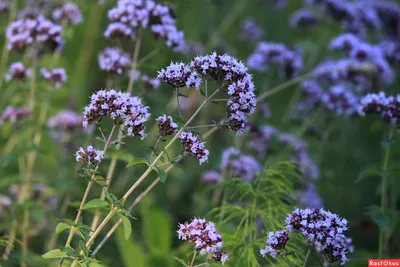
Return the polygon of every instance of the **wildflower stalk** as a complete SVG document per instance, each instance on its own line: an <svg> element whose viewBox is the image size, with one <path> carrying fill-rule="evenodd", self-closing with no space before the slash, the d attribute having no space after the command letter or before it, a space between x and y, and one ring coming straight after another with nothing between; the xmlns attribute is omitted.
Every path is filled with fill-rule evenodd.
<svg viewBox="0 0 400 267"><path fill-rule="evenodd" d="M89 194L92 186L94 182L95 177L100 164L98 161L89 182L87 186L79 208L74 222L75 224L79 223L80 218L83 210L82 209L86 203ZM113 135L116 128L116 127L115 123L112 128L103 150L103 154L105 154L111 141L111 139ZM71 244L75 231L74 227L72 227L66 242L65 245L67 248ZM63 259L62 258L58 266L62 266Z"/></svg>
<svg viewBox="0 0 400 267"><path fill-rule="evenodd" d="M381 205L380 209L382 214L384 214L386 207L387 203L386 199L387 199L386 193L387 195L387 180L388 176L387 173L389 160L391 149L391 142L393 137L394 129L392 126L391 128L388 135L388 140L389 144L385 151L382 174L382 180L381 185L382 189L381 196ZM385 243L388 241L388 238L385 238L386 230L380 229L379 239L379 243L378 258L381 258L385 251L386 245Z"/></svg>
<svg viewBox="0 0 400 267"><path fill-rule="evenodd" d="M7 46L7 40L5 40L5 44L3 46L1 61L0 66L0 88L2 88L2 85L4 81L4 77L6 66L8 59L9 54L9 50ZM14 19L16 15L17 11L17 5L18 1L16 0L12 0L11 3L10 11L7 25L9 25Z"/></svg>
<svg viewBox="0 0 400 267"><path fill-rule="evenodd" d="M139 54L143 32L141 31L140 30L139 36L135 44L135 46L132 58L132 63L133 61L129 75L129 80L127 92L131 93L133 89L135 74L134 76L137 66L137 62ZM107 173L106 180L106 186L102 191L100 198L102 200L104 200L109 187L116 167L117 162L117 158L115 155L111 160ZM100 220L101 213L97 211L94 217L92 222L91 227L92 230L96 229ZM117 140L121 139L123 135L123 128L119 131L118 135ZM119 150L121 146L119 142L116 147L117 150Z"/></svg>
<svg viewBox="0 0 400 267"><path fill-rule="evenodd" d="M194 119L203 107L208 103L211 98L219 92L220 88L218 88L207 98L203 102L199 107L194 113L175 135L166 146L155 159L148 167L144 173L139 178L130 188L125 194L122 198L122 201L126 200L132 193L141 183L153 170L157 163L161 158L164 154L166 150L168 150L177 139L182 132ZM114 207L108 214L94 232L86 244L86 247L89 248L95 239L99 234L105 226L118 211L118 207ZM75 267L79 262L75 259L71 266L71 267Z"/></svg>
<svg viewBox="0 0 400 267"><path fill-rule="evenodd" d="M193 267L194 261L196 257L197 253L197 250L195 250L195 251L192 258L190 265L190 267Z"/></svg>
<svg viewBox="0 0 400 267"><path fill-rule="evenodd" d="M304 262L302 266L305 267L306 267L308 262L311 251L311 248L308 248L308 249Z"/></svg>

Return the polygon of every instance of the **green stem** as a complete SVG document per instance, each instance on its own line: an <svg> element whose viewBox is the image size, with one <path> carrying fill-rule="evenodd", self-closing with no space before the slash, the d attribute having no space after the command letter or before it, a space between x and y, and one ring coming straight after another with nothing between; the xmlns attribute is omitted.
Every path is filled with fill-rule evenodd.
<svg viewBox="0 0 400 267"><path fill-rule="evenodd" d="M306 267L308 262L311 251L311 247L310 249L309 247L306 255L305 260L303 264L303 267Z"/></svg>
<svg viewBox="0 0 400 267"><path fill-rule="evenodd" d="M190 265L190 267L193 267L194 261L196 257L197 253L197 250L195 250L195 251L192 258Z"/></svg>
<svg viewBox="0 0 400 267"><path fill-rule="evenodd" d="M384 214L386 208L387 202L386 204L387 195L386 197L387 179L388 177L387 172L391 149L391 143L393 136L394 130L393 126L389 131L388 140L389 144L384 156L382 180L381 205L381 213ZM385 236L385 231L382 229L380 229L379 239L379 243L378 258L381 258L385 252L384 249L386 247Z"/></svg>

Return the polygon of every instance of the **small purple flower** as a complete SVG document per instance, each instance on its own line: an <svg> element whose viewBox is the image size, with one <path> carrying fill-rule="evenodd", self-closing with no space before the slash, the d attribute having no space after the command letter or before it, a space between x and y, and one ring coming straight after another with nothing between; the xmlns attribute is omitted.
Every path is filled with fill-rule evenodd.
<svg viewBox="0 0 400 267"><path fill-rule="evenodd" d="M215 171L207 171L202 174L202 181L207 184L212 184L210 185L217 184L221 179L221 174Z"/></svg>
<svg viewBox="0 0 400 267"><path fill-rule="evenodd" d="M64 68L55 68L49 71L48 71L44 68L42 68L41 71L42 76L47 80L51 81L56 87L56 88L60 88L66 81L67 79L67 75Z"/></svg>
<svg viewBox="0 0 400 267"><path fill-rule="evenodd" d="M200 165L208 160L209 151L205 148L205 142L201 142L199 138L192 133L190 132L181 132L178 138L184 146L184 150L194 156L199 160Z"/></svg>
<svg viewBox="0 0 400 267"><path fill-rule="evenodd" d="M1 0L0 5L0 14L1 14L8 11L10 7L9 3L5 2L2 2Z"/></svg>
<svg viewBox="0 0 400 267"><path fill-rule="evenodd" d="M251 181L255 178L258 173L262 171L262 166L253 156L240 153L240 151L232 147L227 149L223 152L221 164L220 165L221 173L227 173L231 177L236 178L240 178L246 181Z"/></svg>
<svg viewBox="0 0 400 267"><path fill-rule="evenodd" d="M272 232L269 232L267 241L267 245L264 249L260 249L260 253L264 258L266 254L270 254L270 256L274 258L278 255L279 251L283 250L284 249L286 244L290 238L287 231L283 230L281 231L277 231L276 233Z"/></svg>
<svg viewBox="0 0 400 267"><path fill-rule="evenodd" d="M79 8L75 3L68 2L57 8L52 12L52 18L56 21L61 22L65 20L72 23L73 24L78 24L82 22L82 16L81 12Z"/></svg>
<svg viewBox="0 0 400 267"><path fill-rule="evenodd" d="M127 69L131 63L130 56L130 55L119 48L105 48L101 53L100 51L98 58L100 69L108 72L113 73L120 75L121 75L126 72Z"/></svg>
<svg viewBox="0 0 400 267"><path fill-rule="evenodd" d="M90 127L84 129L82 125L83 121L83 117L75 112L70 110L64 110L49 118L47 122L47 126L53 131L53 136L57 141L66 142L72 137L84 133L88 133L93 129Z"/></svg>
<svg viewBox="0 0 400 267"><path fill-rule="evenodd" d="M7 122L16 123L20 121L21 120L28 118L32 115L32 112L30 108L28 107L21 107L17 108L12 106L8 106L3 112L0 117L0 125L1 125Z"/></svg>
<svg viewBox="0 0 400 267"><path fill-rule="evenodd" d="M157 78L161 79L163 82L168 84L176 88L187 86L188 88L193 87L199 90L201 83L201 79L197 77L197 73L191 71L188 65L181 62L179 63L175 63L171 62L171 64L165 69L159 70Z"/></svg>
<svg viewBox="0 0 400 267"><path fill-rule="evenodd" d="M350 33L346 33L338 36L331 41L330 46L329 44L330 49L339 50L349 52L355 47L359 45L361 41L360 40L356 35Z"/></svg>
<svg viewBox="0 0 400 267"><path fill-rule="evenodd" d="M318 20L312 12L308 9L300 9L293 13L290 19L290 23L289 23L292 28L303 27L307 27L316 25L318 22Z"/></svg>
<svg viewBox="0 0 400 267"><path fill-rule="evenodd" d="M104 156L104 152L100 150L96 150L93 146L90 145L85 149L81 147L79 149L75 154L76 161L78 162L80 161L88 165L92 165L96 160L99 164Z"/></svg>
<svg viewBox="0 0 400 267"><path fill-rule="evenodd" d="M241 34L243 39L245 40L254 41L260 40L262 38L263 32L262 27L257 24L253 18L250 18L243 21L242 26L242 30Z"/></svg>
<svg viewBox="0 0 400 267"><path fill-rule="evenodd" d="M122 23L116 22L114 22L109 24L105 32L104 31L104 36L108 39L112 39L110 40L117 39L125 39L125 38L133 40L135 37L134 31L128 26Z"/></svg>
<svg viewBox="0 0 400 267"><path fill-rule="evenodd" d="M166 136L175 134L178 130L178 126L175 122L174 124L172 117L165 114L164 115L159 117L156 119L159 130L160 136Z"/></svg>
<svg viewBox="0 0 400 267"><path fill-rule="evenodd" d="M31 75L31 71L29 68L25 68L24 64L21 62L15 62L10 65L9 71L6 75L5 79L7 80L5 81L16 80L23 80L27 77L30 77Z"/></svg>
<svg viewBox="0 0 400 267"><path fill-rule="evenodd" d="M151 91L149 90L154 90L158 88L160 86L160 82L157 78L153 78L147 75L142 75L141 78L142 82L145 89Z"/></svg>
<svg viewBox="0 0 400 267"><path fill-rule="evenodd" d="M183 224L179 224L178 234L178 238L182 240L186 240L195 245L196 250L200 250L200 254L203 255L209 253L213 253L213 261L218 262L225 263L228 257L227 252L222 251L223 239L221 235L217 231L213 222L208 222L204 219L194 218L190 223L186 222Z"/></svg>
<svg viewBox="0 0 400 267"><path fill-rule="evenodd" d="M400 94L393 96L386 96L384 92L380 92L379 94L369 94L362 98L360 102L359 114L363 116L368 113L380 114L382 119L387 123L397 126L400 126Z"/></svg>
<svg viewBox="0 0 400 267"><path fill-rule="evenodd" d="M126 134L129 136L134 136L139 135L143 138L146 137L144 124L151 115L148 111L148 107L142 104L141 98L137 97L132 97L130 93L124 93L119 91L111 90L101 90L95 93L91 97L91 101L89 105L85 107L83 125L85 128L90 123L97 123L102 120L105 116L109 116L113 119L115 123L122 124L126 127Z"/></svg>
<svg viewBox="0 0 400 267"><path fill-rule="evenodd" d="M347 116L351 116L357 113L358 108L359 98L350 91L345 87L340 85L336 85L331 88L328 92L323 94L321 98L321 102L328 111L332 112L336 115L340 116L342 115Z"/></svg>

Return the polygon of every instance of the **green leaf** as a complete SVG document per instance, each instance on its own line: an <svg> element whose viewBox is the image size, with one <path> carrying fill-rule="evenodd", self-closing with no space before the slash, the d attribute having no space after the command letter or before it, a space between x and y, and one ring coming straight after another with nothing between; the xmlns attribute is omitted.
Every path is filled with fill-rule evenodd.
<svg viewBox="0 0 400 267"><path fill-rule="evenodd" d="M180 263L184 266L187 266L186 262L183 260L174 256L174 259Z"/></svg>
<svg viewBox="0 0 400 267"><path fill-rule="evenodd" d="M158 173L160 181L160 182L164 183L167 179L168 174L164 171L159 169L158 168Z"/></svg>
<svg viewBox="0 0 400 267"><path fill-rule="evenodd" d="M377 169L368 169L370 170L366 170L362 172L358 178L354 183L357 183L366 178L374 177L382 175L381 174L381 172Z"/></svg>
<svg viewBox="0 0 400 267"><path fill-rule="evenodd" d="M81 250L82 251L83 251L85 256L88 256L89 252L88 248L86 247L86 243L82 240L80 240L79 243L79 247Z"/></svg>
<svg viewBox="0 0 400 267"><path fill-rule="evenodd" d="M42 255L42 258L47 259L63 258L68 256L67 253L63 252L59 249L53 249L55 250L51 250Z"/></svg>
<svg viewBox="0 0 400 267"><path fill-rule="evenodd" d="M132 230L131 222L130 221L128 217L124 216L120 216L122 220L124 229L125 239L128 240L131 234Z"/></svg>
<svg viewBox="0 0 400 267"><path fill-rule="evenodd" d="M116 243L120 252L122 262L124 267L145 267L149 266L149 265L146 260L146 254L143 250L141 246L140 246L131 239L127 240L125 239L124 234L122 229L118 228L115 235Z"/></svg>
<svg viewBox="0 0 400 267"><path fill-rule="evenodd" d="M134 159L130 161L128 165L125 167L128 168L139 165L146 165L148 166L149 164L147 160L143 158L134 158Z"/></svg>
<svg viewBox="0 0 400 267"><path fill-rule="evenodd" d="M56 229L56 233L59 234L64 231L70 228L70 226L68 224L61 222L57 225Z"/></svg>
<svg viewBox="0 0 400 267"><path fill-rule="evenodd" d="M96 177L95 175L94 181L98 184L103 187L107 187L106 179L103 177L99 175L97 175Z"/></svg>
<svg viewBox="0 0 400 267"><path fill-rule="evenodd" d="M89 209L96 208L108 207L109 205L107 201L99 199L94 199L90 201L83 206L82 209L83 210Z"/></svg>
<svg viewBox="0 0 400 267"><path fill-rule="evenodd" d="M376 222L380 229L384 230L387 229L390 223L390 219L389 216L382 215L378 215L374 218L373 218L375 222Z"/></svg>

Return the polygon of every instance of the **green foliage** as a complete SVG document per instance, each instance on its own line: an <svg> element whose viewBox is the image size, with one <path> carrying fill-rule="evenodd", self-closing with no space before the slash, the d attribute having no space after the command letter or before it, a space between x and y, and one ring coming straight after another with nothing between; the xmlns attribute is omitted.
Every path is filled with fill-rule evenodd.
<svg viewBox="0 0 400 267"><path fill-rule="evenodd" d="M259 254L259 249L265 246L265 242L269 231L283 230L286 215L293 210L294 204L293 200L288 197L293 191L293 182L300 177L296 167L293 163L281 162L267 168L251 183L238 178L233 179L227 182L223 187L226 202L220 207L213 209L210 214L218 219L220 227L224 229L224 244L230 255L229 266L263 266L266 261L272 266L299 266L304 260L305 251L296 238L292 238L285 248L285 253L288 256L281 256L274 259L267 257L263 260Z"/></svg>

